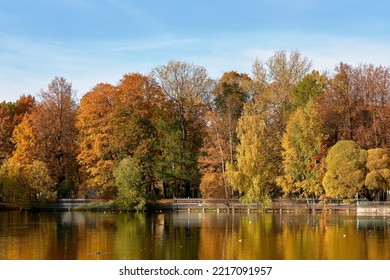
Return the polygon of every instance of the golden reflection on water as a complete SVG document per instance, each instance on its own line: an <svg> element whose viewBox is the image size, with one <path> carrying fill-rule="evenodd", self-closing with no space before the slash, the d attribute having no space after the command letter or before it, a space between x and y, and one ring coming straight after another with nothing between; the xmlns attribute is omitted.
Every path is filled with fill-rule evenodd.
<svg viewBox="0 0 390 280"><path fill-rule="evenodd" d="M2 211L0 215L0 259L39 259L43 260L54 259L158 259L199 259L203 260L288 259L296 260L339 259L390 259L390 217L376 216L360 216L343 214L315 213L300 214L286 213L243 213L183 212L147 214L143 213L109 213L69 212L35 213Z"/></svg>

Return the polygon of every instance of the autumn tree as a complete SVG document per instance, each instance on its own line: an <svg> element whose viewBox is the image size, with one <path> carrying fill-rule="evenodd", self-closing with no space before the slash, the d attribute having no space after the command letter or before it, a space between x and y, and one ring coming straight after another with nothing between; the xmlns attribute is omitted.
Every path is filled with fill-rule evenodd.
<svg viewBox="0 0 390 280"><path fill-rule="evenodd" d="M28 208L40 206L48 202L52 201L56 198L55 185L54 180L50 177L48 168L44 162L38 161L34 161L30 164L22 164L18 162L10 161L5 161L0 168L0 192L3 201L5 201L17 207L24 208Z"/></svg>
<svg viewBox="0 0 390 280"><path fill-rule="evenodd" d="M32 111L36 105L36 99L31 95L21 95L15 103L14 116L14 126L18 125L21 121L23 117L26 113L28 114L32 112Z"/></svg>
<svg viewBox="0 0 390 280"><path fill-rule="evenodd" d="M275 184L274 179L276 178L278 170L274 168L273 163L279 160L279 154L272 152L276 150L274 146L276 143L270 139L264 118L258 111L254 104L247 104L244 108L243 115L239 121L237 129L237 134L240 142L237 146L237 163L233 165L227 164L227 174L229 182L232 186L242 194L242 202L246 203L261 202L265 205L270 201Z"/></svg>
<svg viewBox="0 0 390 280"><path fill-rule="evenodd" d="M27 183L30 189L30 205L34 207L45 204L46 203L52 201L57 197L55 189L55 181L51 178L49 174L50 174L49 170L47 166L44 162L40 161L34 161L32 164L27 166L24 173L26 177Z"/></svg>
<svg viewBox="0 0 390 280"><path fill-rule="evenodd" d="M258 84L259 87L268 85L275 82L279 84L282 87L286 89L294 87L307 73L310 69L312 65L310 60L306 57L302 56L301 52L295 51L288 53L284 51L276 51L274 55L270 57L264 62L258 59L256 59L252 67L252 72L254 81ZM289 91L286 92L288 95Z"/></svg>
<svg viewBox="0 0 390 280"><path fill-rule="evenodd" d="M321 101L322 108L321 111L329 137L329 145L331 146L340 140L351 140L355 141L362 147L366 149L381 147L389 149L390 138L389 131L386 127L390 120L390 103L390 70L386 67L370 65L360 65L356 67L341 62L335 69L335 75L329 80L329 84Z"/></svg>
<svg viewBox="0 0 390 280"><path fill-rule="evenodd" d="M79 138L79 151L78 160L82 168L85 179L83 185L84 194L105 198L115 198L117 191L112 171L123 158L130 157L140 161L139 167L148 192L152 192L156 182L154 168L158 151L156 147L157 131L155 127L155 121L159 107L163 105L161 91L155 82L150 78L139 73L125 74L117 86L106 84L99 84L84 96L81 100L78 115L77 125L80 131Z"/></svg>
<svg viewBox="0 0 390 280"><path fill-rule="evenodd" d="M270 113L269 119L274 123L274 128L278 130L279 134L282 135L284 131L289 115L292 111L292 106L293 100L291 94L294 88L308 72L311 67L311 61L307 58L303 56L297 51L292 52L288 55L285 51L278 51L265 62L258 60L254 62L252 71L254 83L257 87L258 102L262 102L263 104Z"/></svg>
<svg viewBox="0 0 390 280"><path fill-rule="evenodd" d="M35 99L30 95L23 95L15 102L4 102L0 103L0 162L5 159L10 158L15 148L14 144L12 140L12 135L15 128L17 126L20 124L25 114L29 114L35 106Z"/></svg>
<svg viewBox="0 0 390 280"><path fill-rule="evenodd" d="M31 164L35 161L41 161L46 163L50 172L50 176L58 184L67 179L71 180L73 184L77 184L78 176L78 171L76 159L76 145L75 141L77 133L75 126L76 103L74 98L74 94L71 83L67 82L65 78L61 77L55 77L48 86L47 90L42 90L40 96L40 101L31 112L32 113L25 115L19 126L15 128L13 141L14 141L16 148L11 160L25 164Z"/></svg>
<svg viewBox="0 0 390 280"><path fill-rule="evenodd" d="M334 145L328 152L326 159L326 164L327 170L322 181L322 183L327 195L334 198L352 198L357 194L361 194L365 181L366 174L365 173L365 168L367 157L367 151L361 149L357 143L351 140L341 140Z"/></svg>
<svg viewBox="0 0 390 280"><path fill-rule="evenodd" d="M384 149L380 148L370 149L367 152L367 160L366 165L367 169L367 173L364 185L364 196L370 200L377 198L379 196L383 196L385 192L389 190L390 186L390 155L388 151Z"/></svg>
<svg viewBox="0 0 390 280"><path fill-rule="evenodd" d="M296 85L290 93L292 101L292 108L293 112L289 118L287 124L282 140L283 156L283 175L278 178L278 183L283 189L284 193L307 197L318 196L323 193L323 188L321 183L323 174L322 169L322 162L325 157L326 148L325 143L326 137L323 122L319 113L319 108L317 101L322 95L325 89L327 80L326 75L320 75L318 71L314 71L304 76Z"/></svg>
<svg viewBox="0 0 390 280"><path fill-rule="evenodd" d="M82 195L88 197L101 197L106 198L111 197L115 197L116 192L112 173L115 165L116 156L112 149L112 123L113 99L116 91L115 87L109 84L98 84L92 90L85 94L80 101L80 105L77 112L77 127L79 131L79 152L77 158L79 165L80 163L83 178L81 188Z"/></svg>
<svg viewBox="0 0 390 280"><path fill-rule="evenodd" d="M323 193L323 188L321 183L323 175L321 162L326 150L325 144L326 136L322 125L322 121L318 112L318 107L316 103L310 102L304 107L300 107L291 115L287 124L286 131L283 136L282 140L283 154L283 175L278 178L278 183L283 189L285 193L298 195L304 197L317 197Z"/></svg>
<svg viewBox="0 0 390 280"><path fill-rule="evenodd" d="M231 197L231 191L227 182L226 173L212 172L211 173L207 173L203 174L199 187L203 198L212 198L227 199Z"/></svg>
<svg viewBox="0 0 390 280"><path fill-rule="evenodd" d="M38 138L36 135L36 131L34 127L34 123L31 114L26 114L19 125L14 128L12 141L15 143L15 150L10 160L16 162L23 164L29 164L40 157L41 150L40 152L39 147Z"/></svg>
<svg viewBox="0 0 390 280"><path fill-rule="evenodd" d="M208 99L212 81L208 76L205 68L188 63L179 61L171 61L164 65L156 68L151 72L161 89L169 105L168 112L162 115L165 118L160 120L160 129L170 128L168 130L160 131L164 139L160 145L163 151L159 166L160 166L159 174L164 181L165 186L172 188L172 192L174 196L197 196L198 189L200 178L198 167L198 159L203 137L205 125L204 117L205 111L204 101Z"/></svg>
<svg viewBox="0 0 390 280"><path fill-rule="evenodd" d="M11 138L13 130L12 126L11 115L10 110L6 107L8 107L6 103L4 102L0 104L0 165L2 161L10 156L10 151L12 151L12 145Z"/></svg>
<svg viewBox="0 0 390 280"><path fill-rule="evenodd" d="M202 175L201 186L202 197L209 197L228 198L232 196L232 190L226 179L226 162L235 163L235 151L238 140L236 131L237 123L242 111L244 103L249 100L251 93L252 81L247 74L240 74L234 71L230 71L223 74L221 78L216 84L212 91L212 100L208 107L208 111L205 117L207 122L206 133L203 143L202 152L199 162Z"/></svg>
<svg viewBox="0 0 390 280"><path fill-rule="evenodd" d="M245 101L248 101L251 95L252 85L252 81L248 75L231 71L223 74L220 80L213 90L215 108L214 110L219 117L225 128L223 132L224 139L227 143L229 148L229 161L232 165L235 159L234 152L237 142L236 129L238 120L241 115Z"/></svg>
<svg viewBox="0 0 390 280"><path fill-rule="evenodd" d="M113 134L114 138L113 145L116 146L119 159L130 156L139 161L139 166L147 193L151 194L155 189L157 181L155 174L156 158L160 152L157 146L158 137L157 133L156 122L159 116L159 112L165 107L165 102L160 88L152 78L136 73L124 75L122 79L117 87L118 91L117 93L118 99L115 103L114 109Z"/></svg>
<svg viewBox="0 0 390 280"><path fill-rule="evenodd" d="M75 99L75 94L72 88L72 84L62 77L55 77L48 86L46 90L41 90L41 101L33 115L33 120L39 136L38 141L44 150L43 159L48 162L50 170L55 170L52 176L58 182L68 179L77 184L77 178L76 145L75 141L77 134L76 125L75 127L77 105Z"/></svg>
<svg viewBox="0 0 390 280"><path fill-rule="evenodd" d="M229 165L229 180L235 188L241 189L245 196L250 197L249 201L267 200L272 196L272 192L277 192L276 178L281 175L282 151L281 140L290 114L293 101L290 94L294 87L310 69L311 65L309 60L298 52L293 52L289 55L285 52L277 52L264 63L258 60L253 64L253 84L256 91L253 100L246 104L241 118L238 124L238 138L240 143L237 147L237 165Z"/></svg>
<svg viewBox="0 0 390 280"><path fill-rule="evenodd" d="M200 171L202 175L200 186L202 197L207 198L223 198L228 199L231 195L232 191L226 179L226 163L229 162L229 144L227 134L225 134L226 130L222 120L216 112L211 109L206 114L205 118L207 122L203 144L201 151L201 155L198 159Z"/></svg>
<svg viewBox="0 0 390 280"><path fill-rule="evenodd" d="M30 205L30 199L29 188L26 181L23 170L23 165L13 162L8 162L6 159L0 167L0 195L3 201L13 204L17 207L24 208L28 208Z"/></svg>

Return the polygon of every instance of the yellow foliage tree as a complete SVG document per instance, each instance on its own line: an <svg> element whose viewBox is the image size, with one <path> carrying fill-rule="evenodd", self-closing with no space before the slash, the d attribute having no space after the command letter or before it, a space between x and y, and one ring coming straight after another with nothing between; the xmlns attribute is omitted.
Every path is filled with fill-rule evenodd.
<svg viewBox="0 0 390 280"><path fill-rule="evenodd" d="M54 180L50 177L48 168L44 162L38 161L34 161L30 164L23 164L11 160L9 161L5 161L0 168L0 187L1 185L0 193L2 196L4 201L8 202L17 207L26 208L37 207L55 199L56 198L55 185Z"/></svg>
<svg viewBox="0 0 390 280"><path fill-rule="evenodd" d="M11 161L18 162L24 164L28 164L32 162L37 156L36 154L38 145L37 140L34 134L33 127L33 122L30 115L26 114L19 125L15 127L12 140L15 144L15 150L11 158Z"/></svg>
<svg viewBox="0 0 390 280"><path fill-rule="evenodd" d="M278 184L283 188L284 192L300 196L307 197L318 196L324 192L321 182L323 174L321 166L321 161L325 153L325 143L326 137L318 111L315 103L310 102L306 107L297 109L290 117L282 141L283 153L283 168L284 174L277 179Z"/></svg>
<svg viewBox="0 0 390 280"><path fill-rule="evenodd" d="M277 52L264 63L257 60L253 66L253 89L257 91L253 98L244 107L243 114L238 123L237 134L239 141L237 148L237 165L228 165L228 178L232 185L243 193L243 202L267 201L279 191L275 179L282 174L282 136L285 130L287 121L291 112L293 101L290 94L294 87L311 68L311 62L298 52L291 52L288 56L286 52Z"/></svg>
<svg viewBox="0 0 390 280"><path fill-rule="evenodd" d="M367 152L367 161L366 165L368 172L365 181L365 196L370 199L374 199L378 195L383 194L390 189L390 156L388 152L384 149L380 148L370 149Z"/></svg>
<svg viewBox="0 0 390 280"><path fill-rule="evenodd" d="M341 140L334 145L328 152L326 159L327 171L322 181L325 190L327 195L334 198L352 198L357 194L362 193L365 180L365 167L367 156L367 151L361 149L357 143L351 140Z"/></svg>
<svg viewBox="0 0 390 280"><path fill-rule="evenodd" d="M248 203L261 202L265 204L269 202L273 188L277 170L275 170L273 165L276 155L272 153L274 142L271 135L267 135L266 124L262 115L258 113L256 107L252 104L247 104L244 108L244 112L238 124L237 133L240 142L237 146L237 162L235 165L227 164L227 174L230 184L243 195L242 200L243 203Z"/></svg>

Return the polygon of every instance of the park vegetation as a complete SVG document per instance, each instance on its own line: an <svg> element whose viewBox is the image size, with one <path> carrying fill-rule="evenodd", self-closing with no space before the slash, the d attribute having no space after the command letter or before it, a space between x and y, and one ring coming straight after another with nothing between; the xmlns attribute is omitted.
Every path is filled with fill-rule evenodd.
<svg viewBox="0 0 390 280"><path fill-rule="evenodd" d="M318 198L322 197L350 199L358 195L369 200L385 199L390 185L390 68L368 64L354 66L340 62L332 73L320 73L312 68L311 61L296 51L290 53L279 51L265 61L255 60L250 74L227 71L219 79L211 79L204 67L181 61L172 61L152 69L149 75L135 73L125 74L117 85L98 83L78 101L71 83L63 77L55 77L38 96L24 95L14 102L3 101L0 105L0 202L7 202L24 208L37 207L56 198L93 198L115 201L120 209L141 210L148 201L164 197L195 197L229 199L239 197L243 203L267 203L277 197Z"/></svg>

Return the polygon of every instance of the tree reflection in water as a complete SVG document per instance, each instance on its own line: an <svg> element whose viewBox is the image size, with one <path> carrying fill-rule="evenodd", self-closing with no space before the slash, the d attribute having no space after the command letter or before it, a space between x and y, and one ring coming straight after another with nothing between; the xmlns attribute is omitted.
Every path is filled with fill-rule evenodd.
<svg viewBox="0 0 390 280"><path fill-rule="evenodd" d="M390 216L359 216L347 214L319 213L250 213L182 212L147 214L143 213L112 213L66 212L35 213L12 211L2 211L0 215L0 259L144 259L148 260L181 259L221 260L238 259L290 259L294 260L339 259L390 259Z"/></svg>

